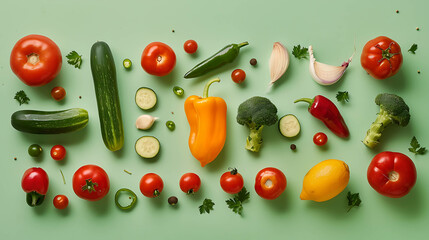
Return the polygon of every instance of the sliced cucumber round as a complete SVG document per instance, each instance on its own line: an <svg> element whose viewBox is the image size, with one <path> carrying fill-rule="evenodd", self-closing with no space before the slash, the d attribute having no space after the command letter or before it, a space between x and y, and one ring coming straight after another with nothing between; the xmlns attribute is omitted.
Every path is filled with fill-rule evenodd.
<svg viewBox="0 0 429 240"><path fill-rule="evenodd" d="M135 144L135 150L138 155L144 158L151 159L149 158L154 158L159 153L160 149L160 144L157 138L156 138L152 136L143 136L138 139Z"/></svg>
<svg viewBox="0 0 429 240"><path fill-rule="evenodd" d="M155 92L151 89L146 87L140 87L136 92L135 97L135 101L138 107L139 107L144 110L148 110L152 108L156 105L157 101L157 96Z"/></svg>
<svg viewBox="0 0 429 240"><path fill-rule="evenodd" d="M300 132L301 128L300 129L300 124L297 118L292 114L287 114L280 118L279 122L278 123L279 130L282 135L289 138L297 136Z"/></svg>

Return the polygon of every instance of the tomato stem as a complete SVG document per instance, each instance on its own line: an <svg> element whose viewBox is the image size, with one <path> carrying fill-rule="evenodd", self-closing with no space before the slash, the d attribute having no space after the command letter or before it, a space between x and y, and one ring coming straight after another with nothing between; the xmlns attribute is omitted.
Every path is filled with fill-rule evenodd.
<svg viewBox="0 0 429 240"><path fill-rule="evenodd" d="M96 191L95 188L95 187L99 185L95 182L92 182L92 179L86 179L86 181L85 179L86 183L82 188L83 191L87 191L86 190L90 193L94 191Z"/></svg>
<svg viewBox="0 0 429 240"><path fill-rule="evenodd" d="M382 49L379 45L374 46L382 51L382 58L377 62L379 63L383 61L385 58L388 62L389 60L390 68L392 68L392 65L390 61L391 58L396 55L400 53L392 53L390 52L391 48L391 45L394 43L392 42L388 45L390 46L386 49Z"/></svg>
<svg viewBox="0 0 429 240"><path fill-rule="evenodd" d="M157 189L155 189L153 193L154 198L155 197L158 197L160 195L160 191Z"/></svg>
<svg viewBox="0 0 429 240"><path fill-rule="evenodd" d="M27 63L29 63L35 65L39 62L39 55L35 53L30 53L32 54L27 55Z"/></svg>

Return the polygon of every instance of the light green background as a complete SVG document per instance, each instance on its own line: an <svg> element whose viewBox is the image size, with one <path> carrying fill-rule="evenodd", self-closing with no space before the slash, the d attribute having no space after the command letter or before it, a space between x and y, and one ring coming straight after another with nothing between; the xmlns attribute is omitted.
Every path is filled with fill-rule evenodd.
<svg viewBox="0 0 429 240"><path fill-rule="evenodd" d="M6 1L0 9L0 96L2 109L0 179L1 192L0 239L48 238L67 239L105 238L156 239L271 239L352 239L425 238L429 224L428 155L414 156L406 150L414 134L424 146L429 146L429 136L427 132L428 70L428 1L316 1L187 1L67 1L39 0L35 1ZM224 98L228 105L228 125L226 145L216 161L202 169L189 152L187 142L189 128L183 110L184 99L173 95L172 88L176 85L183 87L187 96L194 94L201 95L205 81L217 75L222 79L221 83L212 85L210 94ZM90 47L97 40L107 41L116 60L119 90L125 131L125 146L117 153L109 152L102 143L89 60ZM34 33L48 36L58 44L63 54L63 66L58 78L44 87L32 88L20 82L9 68L9 53L18 38ZM243 148L248 130L235 122L236 110L241 101L256 95L266 96L276 104L280 115L293 112L299 119L303 128L300 136L293 140L282 137L275 126L264 128L264 144L259 154L250 153ZM312 80L308 71L308 60L298 60L292 56L289 69L270 92L266 91L269 80L268 62L274 41L280 41L291 51L294 45L313 45L317 59L328 64L339 65L351 55L356 44L355 58L340 83L327 87L318 85ZM401 199L390 199L377 194L366 181L366 169L373 155L386 150L403 152L414 160L418 173L417 183L409 195ZM86 129L76 133L54 136L31 135L18 132L10 126L10 115L15 111L24 109L56 110L82 106L90 112L90 122ZM303 176L314 164L329 158L341 159L349 164L351 172L350 183L344 192L328 202L318 203L299 200ZM359 61L361 49L367 41L380 35L387 35L401 44L405 64L396 76L383 81L374 80L364 72ZM406 128L393 127L385 131L380 146L372 151L360 143L379 109L372 101L379 92L396 93L404 98L411 108L411 122ZM350 103L337 104L350 129L351 137L347 141L336 137L306 111L305 104L293 104L294 99L322 94L334 100L336 91L349 91ZM73 193L71 179L75 170L84 164L96 164L106 169L111 181L111 192L100 202L88 202L80 199ZM170 45L177 54L177 66L171 74L162 78L150 76L141 69L139 61L143 48L152 41L161 41ZM243 48L237 61L201 78L186 80L181 77L190 68L225 45L249 40L250 45ZM237 167L242 174L252 199L244 204L244 216L240 217L227 208L225 201L229 196L219 187L219 177L229 167ZM44 204L36 208L27 207L20 183L23 172L33 166L44 167L50 178L50 188ZM273 202L258 197L253 188L255 173L267 166L279 167L287 176L288 186L283 195ZM157 107L151 114L161 119L147 132L135 130L134 120L144 112L136 107L133 97L137 87L152 87L160 97ZM159 138L162 148L159 158L154 161L143 160L136 155L133 148L135 140L142 135L153 135ZM147 172L156 172L164 179L165 189L158 199L145 199L138 189L139 179ZM138 194L138 203L131 212L122 212L113 204L114 193L121 187L128 187ZM178 187L179 177L186 172L196 172L202 179L201 191L194 196L186 196ZM49 157L49 149L56 144L63 144L67 150L66 160L57 163ZM362 205L346 214L348 190L361 193ZM65 55L73 49L83 55L82 69L76 69L66 63ZM66 194L71 202L68 209L61 212L53 207L52 200L56 194ZM248 73L244 84L238 86L230 80L230 72L240 67ZM49 92L56 85L62 85L67 91L66 99L59 103L51 99ZM324 149L312 144L312 135L318 131L326 132L330 140ZM200 215L197 208L206 197L214 200L216 209L210 214ZM38 142L44 149L43 158L33 159L27 155L27 146ZM184 53L182 45L188 39L195 39L200 46L195 56ZM15 92L24 89L31 99L30 104L21 106L13 99ZM120 64L124 58L130 58L134 64L133 69L127 73ZM172 195L179 197L179 204L175 209L167 204L167 198ZM176 131L170 132L163 124L168 120L176 121ZM415 55L406 51L414 42L419 47ZM254 56L259 64L253 68L248 62ZM288 149L291 142L297 145L296 153ZM62 181L59 169L65 173L66 186ZM129 176L124 169L134 173Z"/></svg>

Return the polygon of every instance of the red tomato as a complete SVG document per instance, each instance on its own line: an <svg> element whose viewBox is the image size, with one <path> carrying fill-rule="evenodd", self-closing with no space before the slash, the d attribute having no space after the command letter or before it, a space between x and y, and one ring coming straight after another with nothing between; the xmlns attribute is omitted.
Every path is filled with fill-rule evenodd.
<svg viewBox="0 0 429 240"><path fill-rule="evenodd" d="M15 45L12 50L10 58L10 65L12 70L18 77L21 81L30 86L41 86L47 84L56 77L60 70L62 65L62 56L59 47L50 39L44 36L38 35L28 35L28 36L21 38Z"/></svg>
<svg viewBox="0 0 429 240"><path fill-rule="evenodd" d="M152 198L159 196L162 191L164 186L163 181L160 176L154 173L148 173L143 176L140 182L140 189L143 195L147 197Z"/></svg>
<svg viewBox="0 0 429 240"><path fill-rule="evenodd" d="M325 145L327 143L328 139L327 135L321 132L319 132L315 134L313 138L313 141L316 145L321 146Z"/></svg>
<svg viewBox="0 0 429 240"><path fill-rule="evenodd" d="M417 175L416 169L414 164L410 158L403 154L398 152L390 152L386 151L380 153L375 156L368 167L367 176L368 181L372 188L373 188L379 193L385 196L393 198L399 198L404 196L409 193L409 192L416 183Z"/></svg>
<svg viewBox="0 0 429 240"><path fill-rule="evenodd" d="M49 184L49 179L47 173L41 168L35 167L28 169L24 172L21 183L22 188L27 195L27 201L28 205L32 206L36 206L42 204L45 198L45 196L48 190Z"/></svg>
<svg viewBox="0 0 429 240"><path fill-rule="evenodd" d="M97 201L101 199L106 196L110 189L110 183L109 178L106 172L100 167L96 165L85 165L81 167L74 173L72 181L73 183L73 189L76 195L81 198L86 200L93 201Z"/></svg>
<svg viewBox="0 0 429 240"><path fill-rule="evenodd" d="M65 98L66 94L66 93L65 89L59 86L55 87L51 90L51 96L57 101L59 101Z"/></svg>
<svg viewBox="0 0 429 240"><path fill-rule="evenodd" d="M64 159L66 155L66 149L61 145L56 145L51 148L50 154L53 159L57 161L60 161Z"/></svg>
<svg viewBox="0 0 429 240"><path fill-rule="evenodd" d="M281 195L285 190L287 185L287 181L285 175L278 169L269 167L263 169L256 174L255 185L255 190L257 194L261 197L265 199L271 200L275 199Z"/></svg>
<svg viewBox="0 0 429 240"><path fill-rule="evenodd" d="M377 79L385 79L396 74L399 70L402 64L403 59L400 47L398 43L387 37L383 36L380 36L367 42L363 48L361 56L361 64L364 69L373 77Z"/></svg>
<svg viewBox="0 0 429 240"><path fill-rule="evenodd" d="M199 189L201 185L201 181L199 176L197 174L193 173L186 173L181 177L179 182L180 188L182 191L188 194L196 193Z"/></svg>
<svg viewBox="0 0 429 240"><path fill-rule="evenodd" d="M236 69L232 72L231 76L232 80L236 83L240 83L244 81L246 77L246 73L241 69Z"/></svg>
<svg viewBox="0 0 429 240"><path fill-rule="evenodd" d="M196 41L192 40L187 40L184 44L184 48L185 52L190 53L188 54L192 54L195 53L197 51L198 45Z"/></svg>
<svg viewBox="0 0 429 240"><path fill-rule="evenodd" d="M62 195L58 195L54 197L53 202L55 208L60 209L64 209L68 206L69 202L68 198L66 197L68 196Z"/></svg>
<svg viewBox="0 0 429 240"><path fill-rule="evenodd" d="M240 192L244 185L244 183L242 175L241 175L235 168L230 171L223 173L220 179L220 184L222 188L226 193L233 194Z"/></svg>
<svg viewBox="0 0 429 240"><path fill-rule="evenodd" d="M176 62L176 56L172 48L166 44L159 42L153 42L147 45L142 54L141 61L141 65L144 70L148 73L152 75L159 76L164 76L168 74L172 71L175 66Z"/></svg>

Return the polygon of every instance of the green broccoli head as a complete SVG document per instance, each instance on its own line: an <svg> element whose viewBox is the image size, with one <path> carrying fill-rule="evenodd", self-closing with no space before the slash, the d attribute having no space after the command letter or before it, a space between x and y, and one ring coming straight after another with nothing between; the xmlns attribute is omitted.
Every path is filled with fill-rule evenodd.
<svg viewBox="0 0 429 240"><path fill-rule="evenodd" d="M370 128L367 132L366 136L363 142L365 145L371 148L375 147L378 143L384 129L392 123L394 123L400 126L407 126L409 122L410 118L409 108L402 98L394 94L383 93L378 95L375 99L375 103L380 106L380 111L375 121L371 124Z"/></svg>
<svg viewBox="0 0 429 240"><path fill-rule="evenodd" d="M276 123L278 119L276 106L268 99L264 97L256 96L247 100L240 104L237 115L236 119L239 124L248 126L250 129L250 134L247 138L246 149L254 152L258 152L262 143L262 130L264 126L272 125Z"/></svg>

